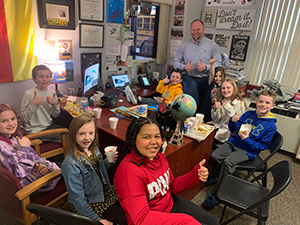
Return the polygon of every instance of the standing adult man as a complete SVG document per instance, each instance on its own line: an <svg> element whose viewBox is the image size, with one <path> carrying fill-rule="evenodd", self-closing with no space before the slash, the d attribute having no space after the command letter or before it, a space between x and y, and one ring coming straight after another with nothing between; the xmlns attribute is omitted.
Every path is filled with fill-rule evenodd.
<svg viewBox="0 0 300 225"><path fill-rule="evenodd" d="M200 112L201 106L208 88L208 78L210 70L209 60L215 57L215 66L221 66L221 57L219 48L215 42L203 36L205 28L203 23L200 19L195 19L190 26L191 39L188 41L182 43L179 47L173 62L173 68L178 69L185 70L185 75L183 76L183 80L184 92L194 97L197 103L197 111Z"/></svg>

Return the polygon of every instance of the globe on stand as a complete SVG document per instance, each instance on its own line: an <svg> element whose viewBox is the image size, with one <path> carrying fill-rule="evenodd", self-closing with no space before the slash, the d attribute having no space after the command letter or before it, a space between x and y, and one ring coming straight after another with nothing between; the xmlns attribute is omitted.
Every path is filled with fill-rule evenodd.
<svg viewBox="0 0 300 225"><path fill-rule="evenodd" d="M172 102L171 105L171 113L173 116L177 121L177 125L175 130L169 142L169 144L175 144L179 146L182 144L183 138L183 127L184 119L188 118L194 115L196 111L197 107L196 101L195 101L193 97L187 94L182 94L180 95L175 97Z"/></svg>

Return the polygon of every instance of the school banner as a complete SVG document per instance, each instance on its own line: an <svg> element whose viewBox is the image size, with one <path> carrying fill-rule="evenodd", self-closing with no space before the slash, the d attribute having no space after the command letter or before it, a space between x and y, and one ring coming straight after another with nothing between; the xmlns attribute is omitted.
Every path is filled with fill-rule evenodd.
<svg viewBox="0 0 300 225"><path fill-rule="evenodd" d="M37 61L33 51L34 47L34 32L33 17L32 0L0 0L0 74L0 83L19 81L31 78L31 70L37 63Z"/></svg>

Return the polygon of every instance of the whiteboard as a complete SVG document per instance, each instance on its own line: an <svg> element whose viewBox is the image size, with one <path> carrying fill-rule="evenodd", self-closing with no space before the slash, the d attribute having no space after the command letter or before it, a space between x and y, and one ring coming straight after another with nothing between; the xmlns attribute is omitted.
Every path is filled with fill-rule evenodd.
<svg viewBox="0 0 300 225"><path fill-rule="evenodd" d="M219 9L217 15L215 28L218 29L243 30L252 30L252 28L254 21L256 9Z"/></svg>

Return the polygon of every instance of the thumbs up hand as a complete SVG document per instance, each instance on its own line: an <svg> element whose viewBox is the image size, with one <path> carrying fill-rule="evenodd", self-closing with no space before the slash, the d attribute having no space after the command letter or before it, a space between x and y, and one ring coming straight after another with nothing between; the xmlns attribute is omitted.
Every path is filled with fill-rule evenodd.
<svg viewBox="0 0 300 225"><path fill-rule="evenodd" d="M209 61L209 64L213 65L215 62L215 58L217 57L215 57Z"/></svg>
<svg viewBox="0 0 300 225"><path fill-rule="evenodd" d="M168 79L168 75L167 74L164 80L163 79L164 84L167 84L171 81Z"/></svg>
<svg viewBox="0 0 300 225"><path fill-rule="evenodd" d="M44 98L41 96L37 96L37 94L38 93L34 92L34 97L32 101L32 105L33 104L36 106L40 105L44 103Z"/></svg>
<svg viewBox="0 0 300 225"><path fill-rule="evenodd" d="M27 137L23 137L21 138L17 136L16 138L17 140L19 145L22 146L30 146L31 142Z"/></svg>
<svg viewBox="0 0 300 225"><path fill-rule="evenodd" d="M206 182L207 178L208 178L208 174L209 174L208 170L205 166L204 168L204 165L206 161L204 158L199 164L200 168L199 170L198 168L198 174L199 178L202 182Z"/></svg>
<svg viewBox="0 0 300 225"><path fill-rule="evenodd" d="M216 98L213 98L215 103L214 102L213 108L216 109L221 108L221 102L218 102Z"/></svg>
<svg viewBox="0 0 300 225"><path fill-rule="evenodd" d="M238 117L237 112L235 112L235 113L232 117L232 122L237 122L239 119L239 115Z"/></svg>
<svg viewBox="0 0 300 225"><path fill-rule="evenodd" d="M198 64L197 65L198 72L199 70L200 72L206 70L207 67L201 59L200 58L200 63Z"/></svg>
<svg viewBox="0 0 300 225"><path fill-rule="evenodd" d="M58 101L56 97L56 95L54 92L53 96L47 96L47 102L52 105L57 105L58 103Z"/></svg>
<svg viewBox="0 0 300 225"><path fill-rule="evenodd" d="M191 65L192 60L190 60L184 67L184 69L188 72L189 72L193 69L193 65Z"/></svg>

